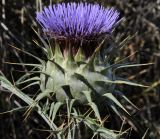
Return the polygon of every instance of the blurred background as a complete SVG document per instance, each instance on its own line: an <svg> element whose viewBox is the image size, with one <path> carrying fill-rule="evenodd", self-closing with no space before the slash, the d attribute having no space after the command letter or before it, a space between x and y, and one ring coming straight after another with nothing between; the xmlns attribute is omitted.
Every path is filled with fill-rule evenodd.
<svg viewBox="0 0 160 139"><path fill-rule="evenodd" d="M139 109L138 111L134 111L129 105L127 107L138 120L141 125L145 128L153 139L160 139L160 0L89 0L86 2L96 2L106 6L114 6L119 10L123 19L113 34L117 43L120 42L129 35L133 37L128 41L127 46L118 53L121 58L129 56L127 60L128 62L143 63L154 63L153 65L126 69L119 72L121 76L133 81L151 86L147 88L141 88L126 86L125 87L121 86L120 88L124 93ZM6 64L4 62L33 62L33 59L17 51L8 45L13 45L29 52L37 56L43 56L37 46L33 43L33 39L38 39L31 27L38 28L35 19L35 12L43 7L49 5L50 3L63 2L59 0L0 0L0 69L8 78L14 82L23 73L14 71L19 70L27 71L26 67ZM49 134L47 130L47 126L41 118L37 114L33 112L25 122L23 115L25 111L18 111L2 114L2 112L9 111L21 105L26 105L14 96L11 96L8 92L0 90L0 135L1 139L39 139L46 138ZM128 138L135 139L135 136L131 134Z"/></svg>

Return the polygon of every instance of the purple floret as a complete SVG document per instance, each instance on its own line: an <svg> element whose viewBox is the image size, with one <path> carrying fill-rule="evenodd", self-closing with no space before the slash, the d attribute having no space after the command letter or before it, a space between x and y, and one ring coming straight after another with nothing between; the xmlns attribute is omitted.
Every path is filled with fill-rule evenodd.
<svg viewBox="0 0 160 139"><path fill-rule="evenodd" d="M103 35L110 34L118 21L119 17L119 12L118 12L113 8L105 8L99 5L100 4L79 3L60 3L62 4L51 5L48 7L43 9L43 11L39 12L36 13L36 18L40 25L42 26L43 30L49 37L57 39L71 39L93 39L99 37Z"/></svg>

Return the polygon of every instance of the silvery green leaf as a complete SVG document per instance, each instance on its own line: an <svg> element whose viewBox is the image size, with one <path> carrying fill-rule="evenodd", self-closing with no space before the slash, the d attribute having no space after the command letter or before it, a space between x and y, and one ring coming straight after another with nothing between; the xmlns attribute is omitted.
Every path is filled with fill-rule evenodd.
<svg viewBox="0 0 160 139"><path fill-rule="evenodd" d="M39 101L45 97L46 97L51 93L54 91L47 89L43 92L39 93L35 100L35 101Z"/></svg>
<svg viewBox="0 0 160 139"><path fill-rule="evenodd" d="M92 91L83 91L83 93L86 97L89 103L88 105L90 105L94 112L99 121L101 122L101 119L99 111L97 105L92 101L91 92Z"/></svg>
<svg viewBox="0 0 160 139"><path fill-rule="evenodd" d="M30 87L34 85L39 85L41 83L38 81L34 82L33 82L22 88L21 90L23 90Z"/></svg>
<svg viewBox="0 0 160 139"><path fill-rule="evenodd" d="M52 102L50 107L49 116L50 120L53 113L55 102Z"/></svg>
<svg viewBox="0 0 160 139"><path fill-rule="evenodd" d="M112 80L114 81L110 80L106 79L107 80L98 80L94 82L102 82L106 83L119 84L124 84L134 86L145 87L149 87L144 85L143 85L129 81L127 81L123 79L117 80Z"/></svg>
<svg viewBox="0 0 160 139"><path fill-rule="evenodd" d="M54 120L58 111L63 104L62 102L56 102L54 106L53 112L51 120L52 124Z"/></svg>
<svg viewBox="0 0 160 139"><path fill-rule="evenodd" d="M38 76L36 77L37 76L30 78L17 83L14 84L18 85L21 84L32 81L40 81L40 78Z"/></svg>
<svg viewBox="0 0 160 139"><path fill-rule="evenodd" d="M97 129L97 131L100 135L101 136L105 138L106 139L120 139L120 135L115 133L112 131L105 128L100 127L100 128Z"/></svg>

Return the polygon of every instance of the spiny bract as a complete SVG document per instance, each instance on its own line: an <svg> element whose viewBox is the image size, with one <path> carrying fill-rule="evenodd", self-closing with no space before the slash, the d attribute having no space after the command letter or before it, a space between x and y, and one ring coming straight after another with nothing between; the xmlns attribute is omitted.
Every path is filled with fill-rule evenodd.
<svg viewBox="0 0 160 139"><path fill-rule="evenodd" d="M87 101L85 98L84 93L89 92L91 93L93 97L93 101L97 101L95 100L98 99L98 96L102 96L103 94L112 92L114 88L114 85L112 84L113 78L114 78L112 73L111 68L106 68L110 66L109 65L101 61L100 63L98 60L98 51L93 53L93 54L89 59L85 60L83 58L82 59L83 55L81 52L81 48L80 47L75 57L70 53L68 52L67 56L65 57L63 56L61 52L58 43L55 50L54 48L54 50L55 54L50 59L44 66L41 76L41 88L42 92L48 90L48 91L56 94L56 97L58 101L64 101L67 99L75 99L82 103L86 103Z"/></svg>

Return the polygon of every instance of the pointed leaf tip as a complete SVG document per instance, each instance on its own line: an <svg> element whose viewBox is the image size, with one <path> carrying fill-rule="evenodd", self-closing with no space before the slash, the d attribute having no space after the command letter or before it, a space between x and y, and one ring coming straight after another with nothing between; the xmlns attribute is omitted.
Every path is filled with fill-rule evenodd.
<svg viewBox="0 0 160 139"><path fill-rule="evenodd" d="M55 60L59 60L58 61L63 59L63 55L61 51L60 47L58 43L55 43L55 47L54 56Z"/></svg>
<svg viewBox="0 0 160 139"><path fill-rule="evenodd" d="M85 60L85 56L83 52L81 46L78 50L78 51L75 56L75 58L74 56L75 61L79 62L77 61L84 61Z"/></svg>

